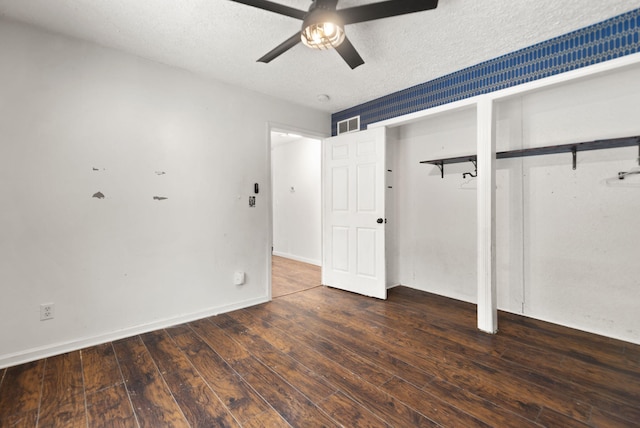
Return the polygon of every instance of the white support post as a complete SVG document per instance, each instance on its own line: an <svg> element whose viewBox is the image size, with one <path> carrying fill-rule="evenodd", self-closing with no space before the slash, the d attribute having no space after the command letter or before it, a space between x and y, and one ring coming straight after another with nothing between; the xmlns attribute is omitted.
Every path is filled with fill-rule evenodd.
<svg viewBox="0 0 640 428"><path fill-rule="evenodd" d="M495 250L496 230L496 198L495 193L496 159L494 111L493 100L489 97L483 97L478 101L477 108L477 219L478 295L477 307L478 327L481 331L493 334L497 332L496 261Z"/></svg>

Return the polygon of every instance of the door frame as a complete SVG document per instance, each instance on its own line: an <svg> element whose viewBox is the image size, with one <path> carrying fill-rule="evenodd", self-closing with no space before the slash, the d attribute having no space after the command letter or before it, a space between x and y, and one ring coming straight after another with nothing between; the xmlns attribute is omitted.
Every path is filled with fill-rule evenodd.
<svg viewBox="0 0 640 428"><path fill-rule="evenodd" d="M273 233L273 176L271 150L272 146L271 135L272 132L278 132L293 133L305 138L317 139L321 141L321 151L323 147L323 140L331 135L316 132L301 128L291 125L273 122L267 122L266 137L266 167L268 184L267 189L264 189L265 195L267 214L267 246L265 248L268 260L266 268L267 286L267 300L272 301L272 277ZM321 245L321 256L320 263L322 264L324 253L324 246L321 230L321 235L320 239ZM322 205L324 201L321 199L321 226L323 221ZM322 182L322 175L320 178L321 194L321 198L323 193ZM321 155L320 163L321 172L323 169L323 160Z"/></svg>

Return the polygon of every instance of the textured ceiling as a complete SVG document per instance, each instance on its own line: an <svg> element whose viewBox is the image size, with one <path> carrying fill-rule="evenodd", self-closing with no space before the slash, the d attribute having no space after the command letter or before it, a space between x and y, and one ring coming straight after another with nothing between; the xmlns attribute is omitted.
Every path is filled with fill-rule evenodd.
<svg viewBox="0 0 640 428"><path fill-rule="evenodd" d="M441 0L436 10L346 26L348 36L366 63L352 71L334 51L314 51L300 44L269 64L257 63L257 59L300 29L301 21L225 0L0 0L0 16L25 22L50 30L90 41L194 72L198 74L329 112L335 112L432 79L640 7L640 0ZM307 0L277 0L282 4L306 10L311 3ZM370 3L371 0L340 0L338 8ZM330 101L321 104L316 97L320 94L330 95Z"/></svg>

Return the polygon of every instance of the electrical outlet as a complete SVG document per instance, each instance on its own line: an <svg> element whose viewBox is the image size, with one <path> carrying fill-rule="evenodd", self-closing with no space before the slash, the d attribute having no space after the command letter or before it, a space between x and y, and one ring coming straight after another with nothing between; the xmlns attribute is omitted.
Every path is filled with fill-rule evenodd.
<svg viewBox="0 0 640 428"><path fill-rule="evenodd" d="M42 321L52 319L54 318L55 308L54 303L47 303L45 304L41 304L40 307L40 320Z"/></svg>

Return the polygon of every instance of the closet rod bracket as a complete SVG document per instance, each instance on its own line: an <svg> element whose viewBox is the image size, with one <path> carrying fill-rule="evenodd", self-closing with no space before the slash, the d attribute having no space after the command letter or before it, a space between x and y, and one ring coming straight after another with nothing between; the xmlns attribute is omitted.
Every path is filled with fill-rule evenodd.
<svg viewBox="0 0 640 428"><path fill-rule="evenodd" d="M463 179L466 179L467 177L468 176L473 178L477 177L477 160L475 159L469 159L469 161L473 164L475 172L474 173L468 172L463 173Z"/></svg>

